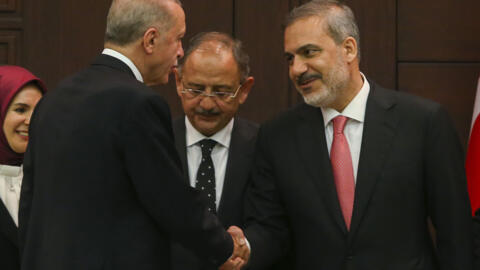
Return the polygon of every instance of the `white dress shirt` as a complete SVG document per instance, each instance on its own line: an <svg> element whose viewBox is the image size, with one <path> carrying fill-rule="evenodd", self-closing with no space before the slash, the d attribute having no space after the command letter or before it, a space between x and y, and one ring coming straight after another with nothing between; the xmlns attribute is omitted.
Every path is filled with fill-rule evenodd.
<svg viewBox="0 0 480 270"><path fill-rule="evenodd" d="M325 128L325 132L329 155L330 153L331 147L333 140L333 120L336 116L341 115L348 117L349 119L346 124L344 130L344 134L348 142L351 154L354 173L354 179L356 184L359 160L362 140L366 105L370 89L370 85L363 74L361 74L364 83L361 89L357 94L341 113L331 108L321 108L324 120Z"/></svg>
<svg viewBox="0 0 480 270"><path fill-rule="evenodd" d="M143 78L140 72L133 62L127 57L124 55L112 49L106 48L105 48L102 53L103 54L111 56L118 59L119 60L126 64L132 71L135 77L138 81L143 82Z"/></svg>
<svg viewBox="0 0 480 270"><path fill-rule="evenodd" d="M217 211L219 204L223 188L226 169L228 159L229 149L231 138L231 134L233 127L234 118L222 129L210 137L206 137L194 128L187 117L185 117L186 133L186 140L187 156L190 185L195 188L196 176L202 157L202 151L199 142L204 139L211 139L217 142L211 153L211 157L214 165L215 175L216 201L216 205Z"/></svg>
<svg viewBox="0 0 480 270"><path fill-rule="evenodd" d="M0 196L3 203L6 207L16 225L18 226L18 212L21 186L23 174L22 166L0 165Z"/></svg>

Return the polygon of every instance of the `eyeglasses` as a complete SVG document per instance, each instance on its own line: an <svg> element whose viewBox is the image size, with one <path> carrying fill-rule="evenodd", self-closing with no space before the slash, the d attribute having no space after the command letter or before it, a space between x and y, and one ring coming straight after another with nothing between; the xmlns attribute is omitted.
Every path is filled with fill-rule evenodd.
<svg viewBox="0 0 480 270"><path fill-rule="evenodd" d="M199 96L210 97L216 99L218 99L224 101L228 101L235 98L237 94L242 86L242 84L240 84L237 89L233 92L213 91L210 93L208 93L204 90L195 89L191 88L187 88L183 85L183 90L181 91L185 96L185 97L189 99L193 99Z"/></svg>

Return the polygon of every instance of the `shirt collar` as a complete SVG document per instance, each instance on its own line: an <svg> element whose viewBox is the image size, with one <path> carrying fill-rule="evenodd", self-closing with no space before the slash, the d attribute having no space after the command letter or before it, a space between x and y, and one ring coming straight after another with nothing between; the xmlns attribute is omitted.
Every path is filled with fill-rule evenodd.
<svg viewBox="0 0 480 270"><path fill-rule="evenodd" d="M130 68L134 75L137 80L143 83L143 78L140 72L133 62L127 57L119 52L112 49L106 48L105 48L102 53L103 54L111 56L121 61L127 65Z"/></svg>
<svg viewBox="0 0 480 270"><path fill-rule="evenodd" d="M220 144L228 149L230 144L231 138L231 134L233 127L234 119L232 118L228 124L222 129L213 135L209 137L202 134L197 130L193 126L187 117L185 115L186 137L186 146L189 147L194 145L200 141L204 139L210 139L214 140L219 144Z"/></svg>
<svg viewBox="0 0 480 270"><path fill-rule="evenodd" d="M3 165L0 165L0 175L10 176L11 177L15 177L19 176L22 171L22 166Z"/></svg>
<svg viewBox="0 0 480 270"><path fill-rule="evenodd" d="M322 114L324 119L324 123L325 127L327 126L330 121L338 115L342 115L355 120L362 123L364 122L366 106L370 88L369 82L366 78L363 73L360 73L362 77L364 83L360 90L354 98L345 108L342 113L339 112L332 108L321 108Z"/></svg>

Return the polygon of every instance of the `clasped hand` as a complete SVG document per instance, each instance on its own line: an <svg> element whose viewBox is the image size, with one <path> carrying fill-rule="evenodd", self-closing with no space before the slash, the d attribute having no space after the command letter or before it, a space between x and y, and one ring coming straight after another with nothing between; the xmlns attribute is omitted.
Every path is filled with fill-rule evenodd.
<svg viewBox="0 0 480 270"><path fill-rule="evenodd" d="M246 242L246 240L242 230L235 226L231 226L227 231L232 236L234 243L234 250L232 255L218 270L239 270L247 264L250 256L250 250Z"/></svg>

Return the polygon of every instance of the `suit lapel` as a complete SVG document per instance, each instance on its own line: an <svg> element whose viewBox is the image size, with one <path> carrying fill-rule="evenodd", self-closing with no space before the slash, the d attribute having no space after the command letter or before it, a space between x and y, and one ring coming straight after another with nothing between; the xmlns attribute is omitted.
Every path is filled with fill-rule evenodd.
<svg viewBox="0 0 480 270"><path fill-rule="evenodd" d="M327 147L325 133L323 117L320 109L312 107L302 103L302 107L299 111L300 120L298 123L299 126L296 130L298 148L302 159L301 163L305 164L308 171L311 176L311 179L317 187L321 197L329 210L332 217L345 234L347 232L344 220L341 212L335 187L331 165Z"/></svg>
<svg viewBox="0 0 480 270"><path fill-rule="evenodd" d="M231 137L231 141L229 149L228 160L227 162L223 189L219 205L218 215L223 224L227 221L228 209L235 209L235 205L231 205L232 201L227 198L235 197L230 194L242 192L242 188L247 180L248 178L247 166L252 158L250 155L252 155L251 151L247 150L252 148L248 141L242 134L242 128L239 120L235 119Z"/></svg>
<svg viewBox="0 0 480 270"><path fill-rule="evenodd" d="M18 246L17 233L17 228L7 209L4 204L0 201L0 233L4 234L15 246Z"/></svg>
<svg viewBox="0 0 480 270"><path fill-rule="evenodd" d="M185 176L184 178L187 183L190 184L189 177L189 172L187 162L186 136L185 117L181 117L177 119L176 119L173 124L173 129L175 141L175 145L180 157L182 165L182 168Z"/></svg>
<svg viewBox="0 0 480 270"><path fill-rule="evenodd" d="M387 93L372 83L372 85L367 103L363 132L361 150L359 161L355 194L354 208L351 227L350 240L352 239L358 229L367 208L375 187L377 181L380 177L385 161L394 137L398 121L398 116L394 109L395 103L395 99L393 95Z"/></svg>

